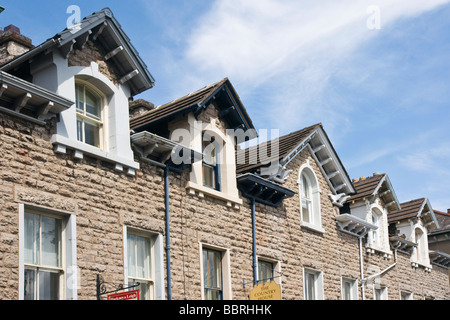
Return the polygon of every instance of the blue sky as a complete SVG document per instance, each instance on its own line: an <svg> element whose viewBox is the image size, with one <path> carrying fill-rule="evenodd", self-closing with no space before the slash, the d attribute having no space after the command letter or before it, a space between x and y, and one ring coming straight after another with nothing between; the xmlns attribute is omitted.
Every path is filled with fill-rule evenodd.
<svg viewBox="0 0 450 320"><path fill-rule="evenodd" d="M70 5L79 5L82 17L109 6L156 79L156 87L138 96L160 105L228 76L258 129L280 129L280 136L321 121L351 178L369 176L376 172L388 173L400 202L428 196L434 209L446 212L450 205L450 0L308 1L294 0L220 0L164 1L160 0L110 1L26 1L2 0L0 4L7 9L0 15L0 27L14 24L37 45L65 28L70 14L65 12Z"/></svg>

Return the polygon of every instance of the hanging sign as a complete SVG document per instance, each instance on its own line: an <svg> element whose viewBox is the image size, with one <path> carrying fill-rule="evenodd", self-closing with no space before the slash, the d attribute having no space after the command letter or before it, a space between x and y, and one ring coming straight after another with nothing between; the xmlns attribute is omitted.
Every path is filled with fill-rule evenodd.
<svg viewBox="0 0 450 320"><path fill-rule="evenodd" d="M249 296L249 300L281 300L281 286L273 281L269 282L263 283L257 285L250 291Z"/></svg>
<svg viewBox="0 0 450 320"><path fill-rule="evenodd" d="M132 290L134 291L129 291L123 292L107 295L107 300L139 300L139 290Z"/></svg>

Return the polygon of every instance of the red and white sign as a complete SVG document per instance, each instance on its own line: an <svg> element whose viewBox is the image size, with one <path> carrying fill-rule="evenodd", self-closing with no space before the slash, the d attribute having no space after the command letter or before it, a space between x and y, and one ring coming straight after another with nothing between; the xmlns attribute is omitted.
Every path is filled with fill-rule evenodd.
<svg viewBox="0 0 450 320"><path fill-rule="evenodd" d="M107 298L107 300L139 300L139 290L134 290L132 291L122 292L108 295Z"/></svg>

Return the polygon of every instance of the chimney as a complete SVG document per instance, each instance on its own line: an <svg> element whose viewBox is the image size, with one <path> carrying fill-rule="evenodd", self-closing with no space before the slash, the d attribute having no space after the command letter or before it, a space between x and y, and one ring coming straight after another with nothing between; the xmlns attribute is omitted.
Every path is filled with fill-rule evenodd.
<svg viewBox="0 0 450 320"><path fill-rule="evenodd" d="M34 47L31 39L21 34L19 28L13 25L9 25L2 30L0 30L0 65L4 65L17 57L27 52Z"/></svg>
<svg viewBox="0 0 450 320"><path fill-rule="evenodd" d="M130 118L133 118L138 116L149 111L150 110L154 109L154 104L143 99L137 99L137 100L129 102L129 110Z"/></svg>

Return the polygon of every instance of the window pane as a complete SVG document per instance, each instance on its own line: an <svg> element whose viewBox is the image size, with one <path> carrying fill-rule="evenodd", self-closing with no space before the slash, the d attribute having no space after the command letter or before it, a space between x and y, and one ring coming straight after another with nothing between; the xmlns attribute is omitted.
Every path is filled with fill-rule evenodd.
<svg viewBox="0 0 450 320"><path fill-rule="evenodd" d="M208 253L205 249L203 252L203 258L202 256L203 264L203 273L204 285L205 287L209 287L209 284L208 279L209 281L208 274Z"/></svg>
<svg viewBox="0 0 450 320"><path fill-rule="evenodd" d="M203 185L208 187L215 188L215 187L214 168L210 166L204 164L203 167Z"/></svg>
<svg viewBox="0 0 450 320"><path fill-rule="evenodd" d="M208 142L209 141L204 141L203 144L203 151L204 157L203 161L209 164L214 166L216 163L216 154L217 152L214 143Z"/></svg>
<svg viewBox="0 0 450 320"><path fill-rule="evenodd" d="M85 92L86 108L86 115L99 119L101 118L101 98L97 94L90 90L86 88Z"/></svg>
<svg viewBox="0 0 450 320"><path fill-rule="evenodd" d="M82 86L78 85L76 85L76 107L78 112L83 113L84 113L84 90Z"/></svg>
<svg viewBox="0 0 450 320"><path fill-rule="evenodd" d="M206 289L204 290L205 300L221 300L221 291L217 290Z"/></svg>
<svg viewBox="0 0 450 320"><path fill-rule="evenodd" d="M305 300L315 300L315 279L317 277L313 274L308 272L306 273L305 274Z"/></svg>
<svg viewBox="0 0 450 320"><path fill-rule="evenodd" d="M217 288L221 288L222 282L221 275L222 277L221 264L221 253L219 252L215 252L214 250L213 254L214 258L215 279L214 287Z"/></svg>
<svg viewBox="0 0 450 320"><path fill-rule="evenodd" d="M306 222L310 223L311 221L310 217L311 211L311 202L307 200L303 199L302 200L302 218L304 222Z"/></svg>
<svg viewBox="0 0 450 320"><path fill-rule="evenodd" d="M30 269L25 269L24 284L24 300L34 300L35 298L35 293L36 285L35 287L36 281L36 270Z"/></svg>
<svg viewBox="0 0 450 320"><path fill-rule="evenodd" d="M221 299L222 283L221 255L221 252L212 250L203 250L203 257L204 287L204 295L206 300L217 300Z"/></svg>
<svg viewBox="0 0 450 320"><path fill-rule="evenodd" d="M83 140L83 123L82 119L78 118L77 119L77 140L82 142Z"/></svg>
<svg viewBox="0 0 450 320"><path fill-rule="evenodd" d="M343 283L343 299L346 300L351 300L352 298L352 283L348 280L344 280Z"/></svg>
<svg viewBox="0 0 450 320"><path fill-rule="evenodd" d="M84 122L85 132L84 130L85 136L85 143L93 146L98 147L100 146L100 126L96 123L85 120Z"/></svg>
<svg viewBox="0 0 450 320"><path fill-rule="evenodd" d="M310 195L309 189L310 191L310 185L309 187L308 181L305 175L303 173L302 178L302 197L309 199L310 198L309 193Z"/></svg>
<svg viewBox="0 0 450 320"><path fill-rule="evenodd" d="M216 273L215 271L216 271L214 260L214 253L210 251L209 253L208 251L208 271L209 281L208 279L209 287L212 288L217 288L217 278L215 277Z"/></svg>
<svg viewBox="0 0 450 320"><path fill-rule="evenodd" d="M25 246L24 259L25 263L30 264L39 265L39 255L40 257L39 250L40 246L39 245L40 240L39 233L39 226L40 216L35 214L25 213L25 221L24 248Z"/></svg>
<svg viewBox="0 0 450 320"><path fill-rule="evenodd" d="M136 282L140 283L139 287L135 287L130 289L131 290L139 290L140 301L141 300L152 300L153 298L153 285L151 282L143 281L142 280L138 281L134 279L129 278L128 281L128 286L132 286L138 283Z"/></svg>
<svg viewBox="0 0 450 320"><path fill-rule="evenodd" d="M42 243L41 242L42 249L42 265L56 267L60 267L60 251L61 229L61 220L49 217L42 216L42 224L41 229Z"/></svg>
<svg viewBox="0 0 450 320"><path fill-rule="evenodd" d="M273 278L273 264L269 262L263 261L258 261L258 280L261 281L267 282L272 280Z"/></svg>
<svg viewBox="0 0 450 320"><path fill-rule="evenodd" d="M135 243L135 236L133 235L128 234L127 237L127 252L128 268L128 272L129 276L134 277L136 277L136 264Z"/></svg>
<svg viewBox="0 0 450 320"><path fill-rule="evenodd" d="M39 300L58 300L59 296L59 273L55 272L43 271L39 271Z"/></svg>
<svg viewBox="0 0 450 320"><path fill-rule="evenodd" d="M136 236L136 243L137 249L136 247L137 255L137 277L141 278L145 278L149 279L151 274L150 263L150 240L147 238L139 236Z"/></svg>

